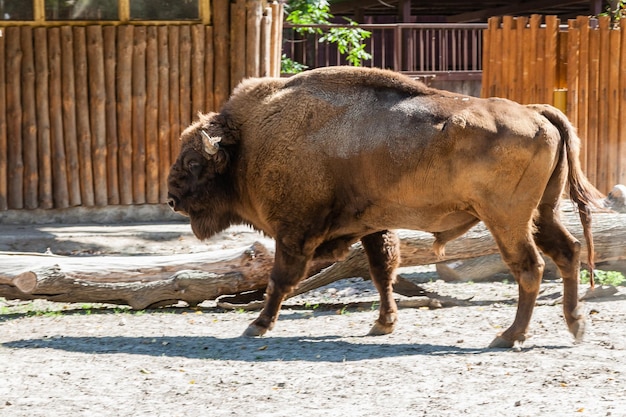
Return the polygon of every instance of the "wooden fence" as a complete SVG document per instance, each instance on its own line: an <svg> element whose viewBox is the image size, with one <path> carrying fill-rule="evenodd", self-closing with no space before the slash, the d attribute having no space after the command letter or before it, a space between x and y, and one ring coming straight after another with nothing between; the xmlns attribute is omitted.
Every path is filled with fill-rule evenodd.
<svg viewBox="0 0 626 417"><path fill-rule="evenodd" d="M197 113L218 109L227 98L232 87L246 76L278 76L280 69L282 12L280 3L254 0L215 0L211 3L213 20L211 25L185 23L160 25L147 23L129 24L65 24L0 26L0 210L162 203L166 200L168 168L177 155L181 130L191 123Z"/></svg>
<svg viewBox="0 0 626 417"><path fill-rule="evenodd" d="M580 17L569 21L567 26L561 26L556 16L535 16L528 17L517 17L491 18L484 34L482 97L494 96L505 97L523 103L549 103L562 108L576 127L582 140L581 162L588 177L600 190L606 193L616 184L626 184L626 124L622 123L620 115L626 112L626 21L612 28L608 16L595 19Z"/></svg>

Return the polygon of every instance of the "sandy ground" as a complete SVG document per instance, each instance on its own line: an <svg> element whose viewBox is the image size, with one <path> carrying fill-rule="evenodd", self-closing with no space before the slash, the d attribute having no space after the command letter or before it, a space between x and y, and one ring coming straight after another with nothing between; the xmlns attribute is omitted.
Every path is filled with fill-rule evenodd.
<svg viewBox="0 0 626 417"><path fill-rule="evenodd" d="M257 340L239 337L256 312L222 311L209 302L196 309L182 308L135 312L112 306L10 301L0 299L0 416L342 416L626 416L626 288L620 286L618 295L585 303L589 330L583 343L574 344L563 321L560 305L552 305L562 286L557 282L546 282L533 318L530 338L520 351L485 348L497 332L510 325L515 313L516 287L507 282L457 284L440 282L428 267L406 275L431 291L472 301L467 306L438 309L401 309L398 329L390 336L365 336L377 314L372 308L341 308L354 300L374 301L376 297L369 281L357 279L344 280L288 301L274 331ZM0 251L52 252L81 255L178 253L228 247L260 238L244 228L230 230L210 242L198 243L184 224L153 224L137 226L0 226Z"/></svg>

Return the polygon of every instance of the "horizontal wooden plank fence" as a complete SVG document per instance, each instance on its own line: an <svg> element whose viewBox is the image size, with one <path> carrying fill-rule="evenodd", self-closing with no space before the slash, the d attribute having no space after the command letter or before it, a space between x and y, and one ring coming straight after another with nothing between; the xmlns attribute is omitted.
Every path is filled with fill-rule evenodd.
<svg viewBox="0 0 626 417"><path fill-rule="evenodd" d="M178 24L174 25L140 24L21 26L0 26L0 210L142 204L156 204L166 201L168 169L178 153L180 131L191 123L197 113L219 109L230 93L231 88L246 76L279 76L281 48L282 9L279 3L254 0L213 0L212 5L213 24Z"/></svg>
<svg viewBox="0 0 626 417"><path fill-rule="evenodd" d="M585 16L570 20L564 27L556 16L544 16L534 15L529 18L523 17L491 18L484 34L482 97L496 96L508 98L525 104L534 103L549 103L561 108L576 127L582 140L581 162L588 177L600 190L606 193L616 184L626 184L626 124L621 121L626 111L626 21L613 28L607 15L593 20Z"/></svg>

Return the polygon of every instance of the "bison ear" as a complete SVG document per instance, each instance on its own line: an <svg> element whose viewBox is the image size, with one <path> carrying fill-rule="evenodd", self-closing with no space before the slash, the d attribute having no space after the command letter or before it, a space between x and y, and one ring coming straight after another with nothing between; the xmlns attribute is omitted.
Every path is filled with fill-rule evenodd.
<svg viewBox="0 0 626 417"><path fill-rule="evenodd" d="M201 132L202 135L203 149L205 153L212 156L218 153L219 147L219 142L221 141L221 137L217 136L210 136L206 130L202 129Z"/></svg>

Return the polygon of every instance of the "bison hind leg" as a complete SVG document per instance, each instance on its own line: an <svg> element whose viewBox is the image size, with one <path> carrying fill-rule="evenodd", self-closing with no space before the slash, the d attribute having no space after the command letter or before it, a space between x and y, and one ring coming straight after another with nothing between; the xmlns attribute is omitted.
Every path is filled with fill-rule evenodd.
<svg viewBox="0 0 626 417"><path fill-rule="evenodd" d="M400 258L399 239L395 232L389 231L381 231L363 237L361 241L369 262L370 272L373 281L380 295L380 301L379 316L374 325L370 330L369 335L382 335L391 333L394 329L397 321L397 306L393 296L393 286L396 276L396 270L400 263Z"/></svg>
<svg viewBox="0 0 626 417"><path fill-rule="evenodd" d="M565 228L559 220L558 213L551 204L541 204L538 209L538 215L535 221L536 229L534 239L540 249L556 263L563 279L563 312L569 330L577 342L581 341L584 334L585 327L584 316L581 306L578 300L578 284L580 268L580 258L581 244Z"/></svg>

